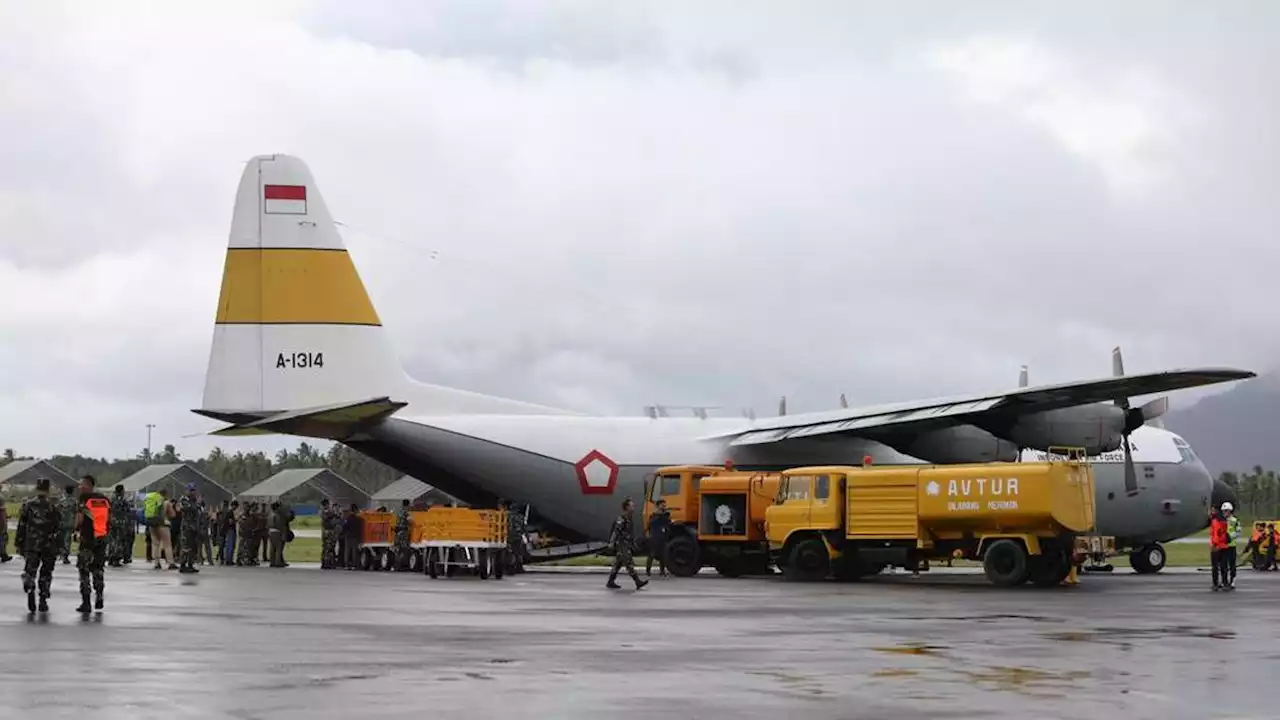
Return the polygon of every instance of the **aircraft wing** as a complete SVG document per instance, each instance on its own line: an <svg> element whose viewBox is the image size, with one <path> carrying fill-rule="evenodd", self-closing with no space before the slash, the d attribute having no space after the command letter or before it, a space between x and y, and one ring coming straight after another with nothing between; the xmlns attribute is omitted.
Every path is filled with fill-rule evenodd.
<svg viewBox="0 0 1280 720"><path fill-rule="evenodd" d="M737 446L772 443L794 438L835 434L875 434L875 430L921 431L973 422L979 417L990 414L1005 418L1068 407L1208 385L1254 377L1257 373L1231 368L1196 368L1020 388L1001 393L940 398L888 405L844 409L763 419L740 430L708 436L704 439L733 439L729 444Z"/></svg>

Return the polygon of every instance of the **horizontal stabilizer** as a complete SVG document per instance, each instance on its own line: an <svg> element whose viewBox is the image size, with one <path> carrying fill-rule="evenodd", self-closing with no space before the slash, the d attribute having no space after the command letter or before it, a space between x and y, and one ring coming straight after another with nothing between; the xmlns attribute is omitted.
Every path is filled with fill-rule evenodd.
<svg viewBox="0 0 1280 720"><path fill-rule="evenodd" d="M230 426L210 433L219 436L240 436L270 434L274 433L337 440L345 439L361 429L377 423L406 406L404 402L392 401L388 396L352 403L347 403L283 412L249 422Z"/></svg>

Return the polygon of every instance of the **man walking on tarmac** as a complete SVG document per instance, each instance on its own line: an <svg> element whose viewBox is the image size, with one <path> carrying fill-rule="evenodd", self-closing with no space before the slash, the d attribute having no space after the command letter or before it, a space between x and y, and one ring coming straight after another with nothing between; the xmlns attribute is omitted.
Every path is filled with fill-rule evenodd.
<svg viewBox="0 0 1280 720"><path fill-rule="evenodd" d="M51 582L56 561L61 549L60 543L62 522L59 505L50 497L50 482L48 478L37 478L36 495L24 501L21 507L15 541L16 547L24 557L23 586L27 596L28 612L36 612L36 594L38 588L40 613L48 612L48 601L51 591Z"/></svg>
<svg viewBox="0 0 1280 720"><path fill-rule="evenodd" d="M79 540L77 556L77 565L82 602L76 611L80 613L89 613L92 609L103 610L103 595L105 587L104 573L111 506L110 499L96 491L96 481L92 475L84 475L80 480L76 520L76 530ZM96 597L91 609L91 587Z"/></svg>
<svg viewBox="0 0 1280 720"><path fill-rule="evenodd" d="M605 587L612 589L621 589L616 580L619 570L624 566L635 583L636 590L643 588L650 581L641 579L637 572L633 562L634 540L632 515L634 506L632 500L628 497L623 501L622 512L613 524L610 540L615 552L615 561Z"/></svg>
<svg viewBox="0 0 1280 720"><path fill-rule="evenodd" d="M1233 589L1232 584L1234 568L1234 549L1231 545L1229 533L1227 515L1232 507L1229 502L1225 502L1218 511L1210 510L1210 529L1211 559L1213 591Z"/></svg>

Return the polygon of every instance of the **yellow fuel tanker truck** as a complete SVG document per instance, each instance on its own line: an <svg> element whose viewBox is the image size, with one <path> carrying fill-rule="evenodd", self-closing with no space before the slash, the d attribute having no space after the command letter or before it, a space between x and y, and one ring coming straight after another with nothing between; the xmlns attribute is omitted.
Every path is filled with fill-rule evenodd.
<svg viewBox="0 0 1280 720"><path fill-rule="evenodd" d="M1095 522L1093 475L1082 450L1054 449L1061 459L1032 463L995 463L954 465L836 466L792 468L783 472L774 504L765 511L765 531L772 557L787 579L813 581L832 576L846 580L877 573L887 565L915 569L929 559L961 558L981 561L989 581L1004 588L1028 582L1043 586L1058 585L1071 573L1076 536L1091 531Z"/></svg>

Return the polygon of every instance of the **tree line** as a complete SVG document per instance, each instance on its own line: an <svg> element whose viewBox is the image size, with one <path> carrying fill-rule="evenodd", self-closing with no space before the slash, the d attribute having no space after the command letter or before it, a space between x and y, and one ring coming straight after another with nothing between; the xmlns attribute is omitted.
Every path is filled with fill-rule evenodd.
<svg viewBox="0 0 1280 720"><path fill-rule="evenodd" d="M97 479L100 487L111 487L150 464L188 464L237 495L282 470L327 468L340 475L367 493L372 494L398 480L404 474L336 442L326 453L303 441L295 450L281 449L273 457L259 451L229 454L219 447L214 448L203 458L182 458L171 443L155 454L145 449L132 458L116 459L96 458L79 455L56 455L46 459L53 465L74 478L90 473ZM31 460L36 458L19 456L11 447L0 454L0 467L14 460Z"/></svg>
<svg viewBox="0 0 1280 720"><path fill-rule="evenodd" d="M1236 509L1237 514L1244 517L1264 520L1280 518L1280 478L1275 471L1265 470L1260 466L1255 466L1252 471L1243 473L1229 472L1222 472L1219 479L1234 490L1239 505Z"/></svg>

